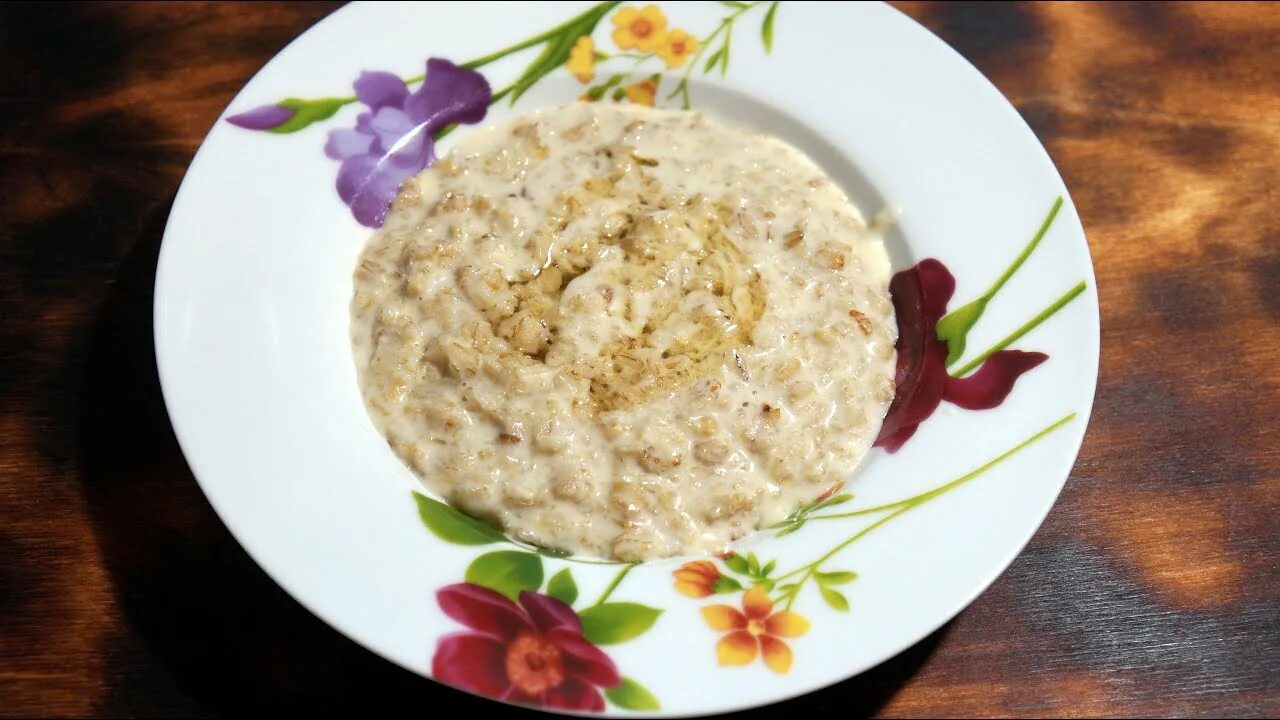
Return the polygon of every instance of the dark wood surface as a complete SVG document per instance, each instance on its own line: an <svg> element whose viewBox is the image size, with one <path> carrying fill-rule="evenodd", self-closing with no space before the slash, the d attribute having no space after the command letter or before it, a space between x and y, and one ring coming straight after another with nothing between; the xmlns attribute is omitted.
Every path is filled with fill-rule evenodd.
<svg viewBox="0 0 1280 720"><path fill-rule="evenodd" d="M1280 5L1246 4L989 5L909 3L901 7L952 44L1000 87L1045 142L1079 206L1096 263L1103 318L1102 369L1095 412L1079 462L1048 521L1009 570L959 618L907 652L858 678L753 716L787 713L902 716L1113 715L1280 716L1280 341ZM443 709L479 713L489 706L391 666L328 628L279 590L233 541L203 498L178 450L159 394L151 345L152 278L165 219L185 168L212 122L241 85L291 39L334 8L332 4L2 4L0 20L0 715L238 716L255 710L441 716Z"/></svg>

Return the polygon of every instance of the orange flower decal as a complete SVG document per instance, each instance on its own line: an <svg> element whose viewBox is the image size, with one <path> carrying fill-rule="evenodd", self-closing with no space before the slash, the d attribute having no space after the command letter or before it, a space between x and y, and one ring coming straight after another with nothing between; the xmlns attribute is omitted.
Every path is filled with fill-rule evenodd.
<svg viewBox="0 0 1280 720"><path fill-rule="evenodd" d="M636 83L627 86L625 90L626 96L629 101L635 104L646 105L652 107L654 104L657 91L657 85L651 78L646 80Z"/></svg>
<svg viewBox="0 0 1280 720"><path fill-rule="evenodd" d="M712 561L698 560L686 563L674 572L676 590L682 594L694 598L703 598L714 594L716 581L722 576Z"/></svg>
<svg viewBox="0 0 1280 720"><path fill-rule="evenodd" d="M570 51L565 67L582 83L588 83L595 77L595 47L591 36L580 36Z"/></svg>
<svg viewBox="0 0 1280 720"><path fill-rule="evenodd" d="M754 661L759 654L768 668L779 674L788 673L793 660L792 650L781 638L803 636L810 628L810 622L802 616L788 610L773 612L773 602L762 587L754 586L744 594L742 611L727 605L709 605L702 608L703 617L712 629L726 633L717 644L716 649L719 665L746 665Z"/></svg>
<svg viewBox="0 0 1280 720"><path fill-rule="evenodd" d="M622 50L637 49L647 52L655 51L665 39L666 17L656 5L648 5L638 10L632 7L621 8L611 17L615 29L612 34L613 42Z"/></svg>
<svg viewBox="0 0 1280 720"><path fill-rule="evenodd" d="M663 43L657 50L657 54L664 60L668 68L673 69L682 66L690 56L698 50L699 42L697 38L680 29L673 29L667 34Z"/></svg>

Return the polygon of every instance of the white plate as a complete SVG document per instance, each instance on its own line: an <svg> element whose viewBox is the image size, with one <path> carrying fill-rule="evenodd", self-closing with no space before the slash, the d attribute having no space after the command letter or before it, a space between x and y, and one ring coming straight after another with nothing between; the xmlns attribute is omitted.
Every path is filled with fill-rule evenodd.
<svg viewBox="0 0 1280 720"><path fill-rule="evenodd" d="M352 127L363 108L355 102L295 133L267 133L231 125L226 118L288 98L345 98L363 69L417 76L427 58L476 59L557 27L592 4L354 4L332 15L287 47L245 87L206 138L176 199L165 235L156 288L156 351L168 409L187 459L217 512L254 559L303 605L356 641L408 669L480 692L565 709L686 715L744 708L799 695L868 669L919 640L964 608L1009 564L1041 522L1065 481L1084 433L1096 382L1099 328L1091 264L1082 228L1069 198L1033 253L992 300L968 337L969 350L953 371L1021 325L1080 282L1085 290L1012 346L1048 354L994 410L965 411L945 401L896 454L877 449L847 484L857 498L815 514L843 514L910 498L983 466L1059 420L1064 422L993 467L879 525L901 507L804 525L781 538L764 532L743 544L775 578L800 569L760 594L778 599L788 580L804 579L786 622L765 623L783 636L769 641L749 632L719 646L727 632L710 627L702 611L731 624L746 595L723 580L712 597L695 597L714 574L752 585L745 556L686 567L679 560L638 565L613 589L605 606L590 609L621 568L529 554L466 527L440 537L423 523L411 491L422 489L368 421L357 389L347 332L353 262L370 232L354 220L333 187L339 164L323 152L329 131ZM689 66L693 107L781 135L813 155L870 215L888 201L901 212L890 242L898 270L924 258L939 258L956 276L955 308L981 295L1022 251L1065 186L1042 147L1005 98L961 57L907 17L884 5L782 3L774 13L772 53L765 52L761 29L772 5L663 2L666 24L705 39L735 12L728 72L702 72L725 36L718 34L695 62L663 73L659 105ZM546 632L514 604L470 587L437 591L471 577L508 590L566 593L548 581L567 567L580 592L562 632L531 661L509 634L517 627ZM514 112L573 100L585 87L555 62L512 109L505 100L491 107L486 122ZM596 50L614 54L633 37L615 30L658 15L634 15L627 5L604 9L592 33ZM478 68L494 89L506 86L558 40L553 38ZM744 665L722 665L716 648L771 649ZM570 661L565 647L595 642L610 660ZM453 618L486 603L489 618L470 631ZM636 62L616 57L597 64L596 82ZM825 586L803 568L827 554ZM626 87L663 63L652 57ZM437 531L451 518L432 505ZM588 619L578 641L577 613Z"/></svg>

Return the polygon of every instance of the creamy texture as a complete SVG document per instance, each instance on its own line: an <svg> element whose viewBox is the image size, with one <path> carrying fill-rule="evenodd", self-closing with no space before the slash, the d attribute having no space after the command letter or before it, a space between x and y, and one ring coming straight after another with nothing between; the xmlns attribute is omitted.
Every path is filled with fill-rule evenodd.
<svg viewBox="0 0 1280 720"><path fill-rule="evenodd" d="M882 242L836 186L803 154L779 140L723 126L699 114L611 104L578 103L469 133L450 154L404 186L384 226L369 242L355 273L352 325L354 354L369 414L394 449L436 492L469 514L489 520L524 542L629 561L723 549L730 541L784 517L840 480L869 449L892 395L894 325L888 293L889 265Z"/></svg>

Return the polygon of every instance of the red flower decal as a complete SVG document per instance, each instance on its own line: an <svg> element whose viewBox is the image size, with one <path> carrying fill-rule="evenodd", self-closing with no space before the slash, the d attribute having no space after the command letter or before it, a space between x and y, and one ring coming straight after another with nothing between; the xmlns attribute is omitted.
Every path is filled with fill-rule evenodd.
<svg viewBox="0 0 1280 720"><path fill-rule="evenodd" d="M475 584L459 583L438 590L437 601L445 614L470 629L440 638L431 666L434 677L458 688L507 701L577 711L604 711L605 703L599 689L617 687L622 681L613 660L583 637L581 621L569 605L546 595L525 591L520 593L519 604L511 602L506 596Z"/></svg>
<svg viewBox="0 0 1280 720"><path fill-rule="evenodd" d="M949 378L945 388L943 399L963 408L973 410L991 409L1001 404L1011 391L1017 378L1045 361L1049 357L1043 353L1006 350L995 353L972 375L962 378Z"/></svg>
<svg viewBox="0 0 1280 720"><path fill-rule="evenodd" d="M947 307L955 288L954 278L944 265L936 259L926 259L909 269L895 274L891 280L890 288L899 327L897 344L896 391L875 444L893 453L914 434L920 424L934 412L943 400L971 410L991 409L1001 404L1011 391L1018 377L1042 363L1049 357L1045 353L1004 350L992 354L974 374L963 378L951 377L946 370L947 344L937 337L936 324L947 313Z"/></svg>

